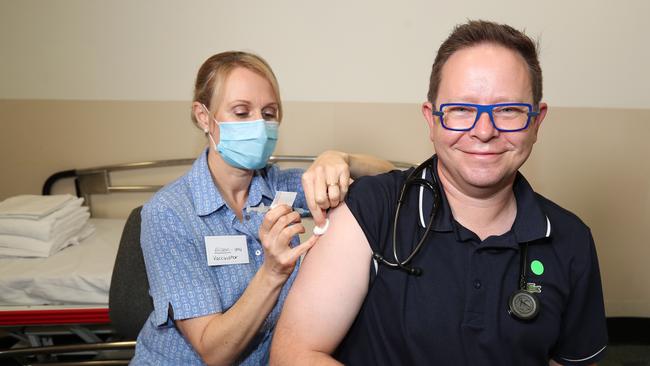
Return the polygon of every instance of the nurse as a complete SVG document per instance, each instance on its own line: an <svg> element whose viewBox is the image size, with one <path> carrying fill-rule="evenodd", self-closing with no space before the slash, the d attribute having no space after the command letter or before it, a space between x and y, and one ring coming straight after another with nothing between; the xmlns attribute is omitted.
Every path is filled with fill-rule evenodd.
<svg viewBox="0 0 650 366"><path fill-rule="evenodd" d="M224 52L208 58L198 71L192 106L192 120L206 135L209 144L185 175L160 190L143 208L141 241L154 309L138 337L133 365L217 365L227 364L258 365L267 364L271 336L285 298L295 276L298 259L318 240L314 235L301 245L296 234L305 233L299 214L286 205L280 205L264 214L250 208L270 206L278 191L298 192L293 206L311 210L318 225L324 223L323 210L338 205L346 194L350 177L386 171L393 167L390 163L369 157L330 151L322 154L305 174L298 169L284 170L266 164L276 145L282 110L277 80L268 64L258 56L243 52Z"/></svg>

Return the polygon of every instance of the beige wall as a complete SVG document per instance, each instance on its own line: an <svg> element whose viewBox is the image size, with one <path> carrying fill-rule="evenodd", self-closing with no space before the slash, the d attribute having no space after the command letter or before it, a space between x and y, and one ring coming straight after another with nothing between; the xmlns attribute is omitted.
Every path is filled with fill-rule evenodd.
<svg viewBox="0 0 650 366"><path fill-rule="evenodd" d="M432 0L379 1L375 0L331 0L326 3L294 0L254 0L242 1L208 0L179 1L175 0L0 0L0 81L0 99L134 100L171 101L188 100L193 78L201 62L211 54L230 49L246 49L263 55L273 67L281 83L284 100L401 103L418 103L425 97L428 77L435 50L455 24L478 18L510 23L540 40L547 101L555 106L582 107L650 108L650 77L647 71L650 53L647 43L647 16L650 12L650 2L643 0L608 1L600 0L551 0L541 1L493 0L436 1Z"/></svg>
<svg viewBox="0 0 650 366"><path fill-rule="evenodd" d="M650 110L574 108L551 108L540 132L540 138L530 159L524 167L524 173L539 192L577 214L592 228L599 253L609 315L650 315L650 285L645 270L650 248L644 234L650 218L650 146L644 139L650 132ZM0 120L2 124L0 139L0 200L15 194L39 192L44 180L55 171L145 160L195 157L205 144L204 136L189 122L186 102L27 101L0 101ZM288 102L286 106L286 118L281 127L281 139L276 153L312 155L329 148L368 153L395 160L421 162L432 152L425 123L416 104ZM142 194L93 198L97 216L123 216L149 196ZM146 171L147 175L116 177L124 182L155 184L171 177Z"/></svg>

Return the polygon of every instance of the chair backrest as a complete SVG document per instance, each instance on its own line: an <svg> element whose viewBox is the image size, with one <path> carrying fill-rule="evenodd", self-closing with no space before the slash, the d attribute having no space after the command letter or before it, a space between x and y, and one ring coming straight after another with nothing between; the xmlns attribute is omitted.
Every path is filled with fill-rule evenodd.
<svg viewBox="0 0 650 366"><path fill-rule="evenodd" d="M123 230L114 266L109 293L109 315L113 326L118 335L127 340L133 340L137 338L138 333L153 310L153 303L149 293L149 285L140 243L141 206L136 208L130 213Z"/></svg>

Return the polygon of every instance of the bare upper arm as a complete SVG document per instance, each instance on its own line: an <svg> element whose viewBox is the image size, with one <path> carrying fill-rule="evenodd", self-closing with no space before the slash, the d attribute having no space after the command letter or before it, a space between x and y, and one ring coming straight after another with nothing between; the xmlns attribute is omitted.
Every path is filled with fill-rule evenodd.
<svg viewBox="0 0 650 366"><path fill-rule="evenodd" d="M306 255L284 306L282 314L276 328L272 348L271 359L280 364L286 364L283 355L293 355L314 351L328 354L334 351L347 332L355 318L362 304L368 289L370 257L372 253L368 242L361 228L346 205L343 204L329 213L330 226L326 234L321 237L316 245Z"/></svg>

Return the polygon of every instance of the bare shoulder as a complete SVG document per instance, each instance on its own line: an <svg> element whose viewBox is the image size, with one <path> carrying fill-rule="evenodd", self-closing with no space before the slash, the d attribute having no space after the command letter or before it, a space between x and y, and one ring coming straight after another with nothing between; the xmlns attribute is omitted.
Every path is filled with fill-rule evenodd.
<svg viewBox="0 0 650 366"><path fill-rule="evenodd" d="M334 209L330 210L328 217L330 223L327 231L324 235L320 237L317 243L307 254L303 262L303 267L308 267L317 265L309 263L335 257L339 257L343 252L352 255L359 255L361 260L365 255L369 259L372 253L369 245L364 233L356 219L345 203L344 203ZM301 268L300 276L304 268Z"/></svg>
<svg viewBox="0 0 650 366"><path fill-rule="evenodd" d="M271 356L272 364L292 364L299 359L305 361L315 354L326 355L334 351L345 335L355 319L367 292L371 257L371 250L362 230L347 206L344 204L329 212L330 224L328 230L310 250L305 257L285 304L274 334Z"/></svg>
<svg viewBox="0 0 650 366"><path fill-rule="evenodd" d="M291 310L291 297L299 296L303 301L305 297L318 301L332 302L328 297L328 291L337 291L355 283L359 288L349 289L363 292L364 296L367 289L369 267L372 253L369 243L354 216L344 203L329 212L328 218L330 221L328 230L309 251L304 258L286 304Z"/></svg>

